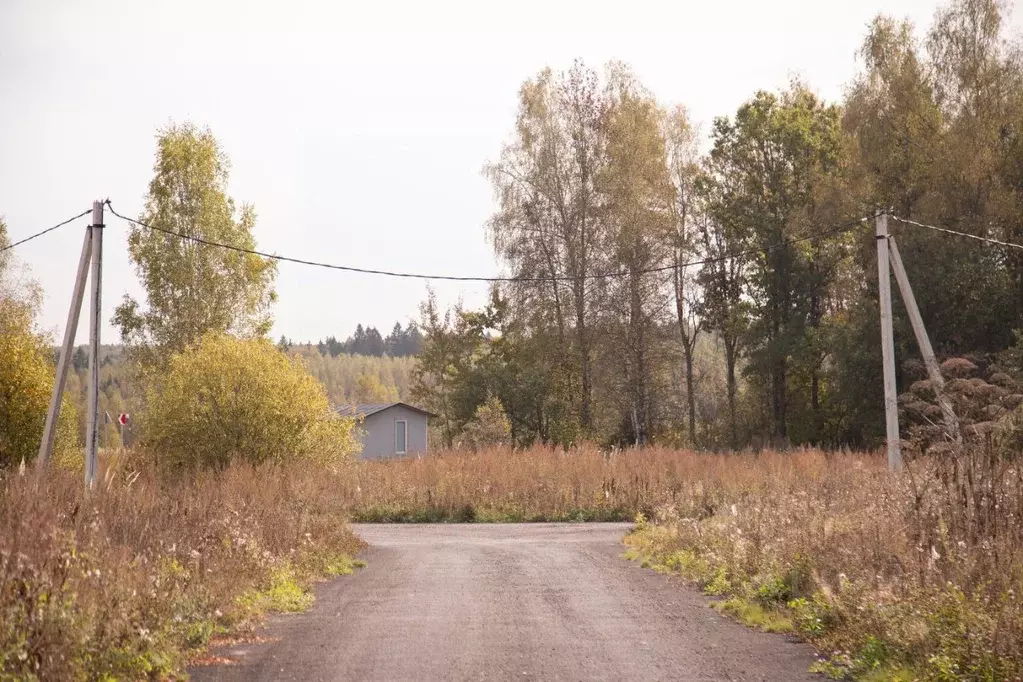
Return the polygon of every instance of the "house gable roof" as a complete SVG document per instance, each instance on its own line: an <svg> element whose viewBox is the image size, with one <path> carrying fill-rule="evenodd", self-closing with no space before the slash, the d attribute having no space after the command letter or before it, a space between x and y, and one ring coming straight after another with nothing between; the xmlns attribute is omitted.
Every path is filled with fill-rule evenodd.
<svg viewBox="0 0 1023 682"><path fill-rule="evenodd" d="M430 412L403 402L392 402L390 403L366 403L343 406L335 408L336 413L340 416L347 417L365 418L396 406L401 406L429 417L434 417L438 416Z"/></svg>

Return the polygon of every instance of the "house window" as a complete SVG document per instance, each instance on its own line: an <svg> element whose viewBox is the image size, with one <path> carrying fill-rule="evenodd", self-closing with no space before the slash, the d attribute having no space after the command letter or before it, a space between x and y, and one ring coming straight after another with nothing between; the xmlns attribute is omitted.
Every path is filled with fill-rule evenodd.
<svg viewBox="0 0 1023 682"><path fill-rule="evenodd" d="M395 422L395 454L405 454L407 447L407 422L403 420Z"/></svg>

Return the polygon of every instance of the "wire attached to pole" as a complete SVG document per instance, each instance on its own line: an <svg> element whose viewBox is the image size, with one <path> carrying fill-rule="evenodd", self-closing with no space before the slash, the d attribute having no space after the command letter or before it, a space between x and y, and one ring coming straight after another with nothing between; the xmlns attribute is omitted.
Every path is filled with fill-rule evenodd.
<svg viewBox="0 0 1023 682"><path fill-rule="evenodd" d="M784 241L761 248L754 248L687 263L667 265L633 271L620 271L573 276L560 275L551 277L486 277L439 275L381 270L325 263L274 254L212 241L159 227L122 215L116 211L109 200L105 203L113 215L129 223L196 243L279 261L356 273L411 279L447 281L512 283L530 282L575 281L593 279L606 279L669 271L678 268L704 265L774 250L799 243L826 238L851 229L866 222L866 218L856 219L825 232Z"/></svg>
<svg viewBox="0 0 1023 682"><path fill-rule="evenodd" d="M77 215L67 219L58 224L4 247L0 248L0 252L4 252L44 235L68 224L91 213L93 209L89 209Z"/></svg>
<svg viewBox="0 0 1023 682"><path fill-rule="evenodd" d="M888 214L891 218L905 224L911 225L953 235L972 239L1011 248L1023 249L1023 245L1015 243L1002 241L992 238L975 235L942 227L922 223L908 219L902 218L893 214Z"/></svg>

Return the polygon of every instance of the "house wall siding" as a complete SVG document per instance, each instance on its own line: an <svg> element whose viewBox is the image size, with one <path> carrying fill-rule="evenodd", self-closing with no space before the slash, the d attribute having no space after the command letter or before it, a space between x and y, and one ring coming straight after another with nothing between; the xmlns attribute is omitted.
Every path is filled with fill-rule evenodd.
<svg viewBox="0 0 1023 682"><path fill-rule="evenodd" d="M395 422L402 420L406 421L407 455L426 453L428 445L427 438L427 416L400 405L395 405L367 417L360 426L363 446L361 458L380 458L396 456L395 449Z"/></svg>

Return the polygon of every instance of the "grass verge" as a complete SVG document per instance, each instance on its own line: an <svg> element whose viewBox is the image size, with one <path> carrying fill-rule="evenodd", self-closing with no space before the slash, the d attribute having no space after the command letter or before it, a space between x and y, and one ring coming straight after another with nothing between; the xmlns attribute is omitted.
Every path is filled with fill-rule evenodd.
<svg viewBox="0 0 1023 682"><path fill-rule="evenodd" d="M956 499L919 484L930 477L941 479L944 464L919 461L904 475L890 475L861 457L794 453L787 462L774 455L763 458L733 457L731 471L723 469L694 481L670 503L657 509L651 519L640 514L635 530L627 536L625 557L660 572L676 575L710 595L720 597L713 607L751 627L770 632L794 632L813 644L822 656L812 670L837 680L1015 680L1023 676L1023 538L1019 515L1023 481L1013 469L979 487L999 514L985 522L978 496L970 495L971 524L957 524Z"/></svg>

